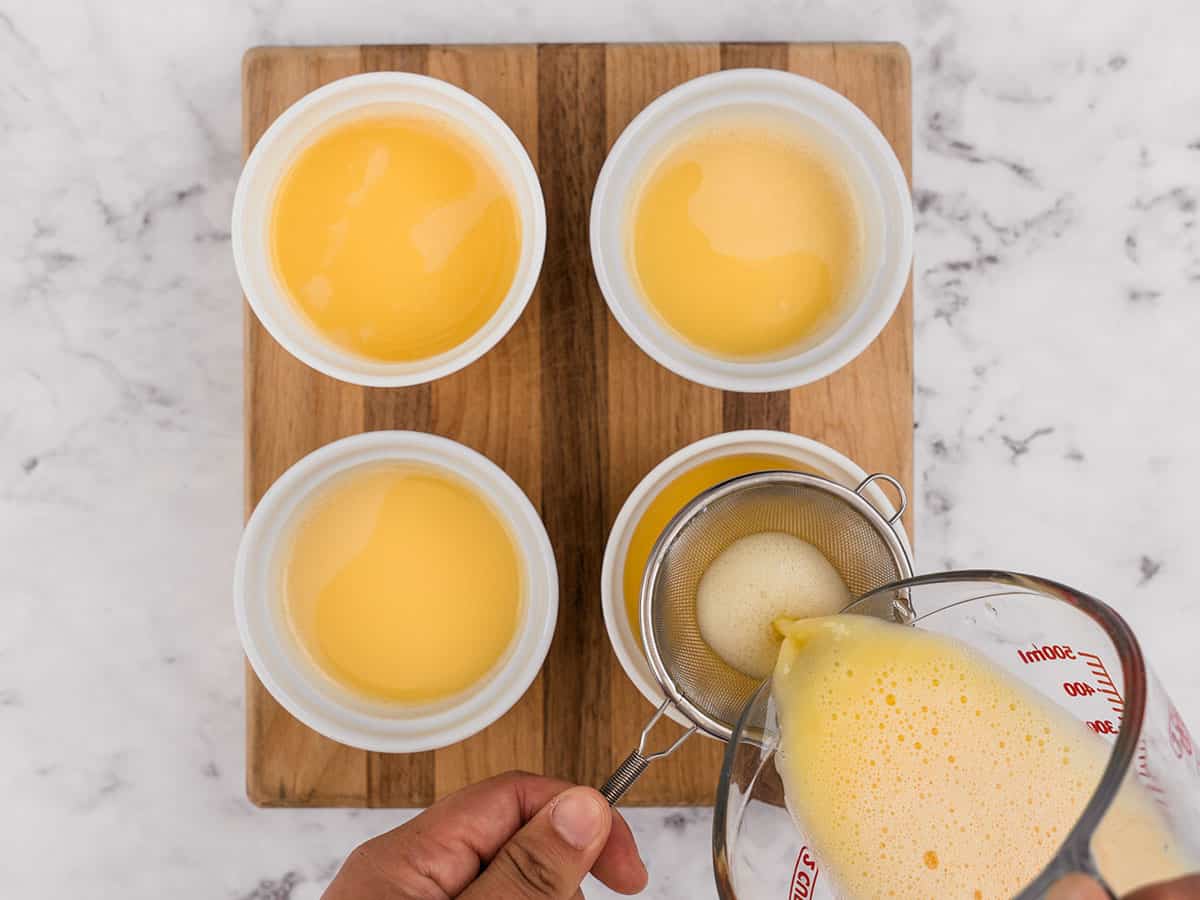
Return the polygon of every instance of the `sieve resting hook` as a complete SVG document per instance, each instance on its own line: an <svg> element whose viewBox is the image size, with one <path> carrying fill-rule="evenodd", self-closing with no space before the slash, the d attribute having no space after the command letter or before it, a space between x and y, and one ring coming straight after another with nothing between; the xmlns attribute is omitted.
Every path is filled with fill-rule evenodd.
<svg viewBox="0 0 1200 900"><path fill-rule="evenodd" d="M889 526L895 525L907 509L908 503L907 494L902 484L894 477L885 473L875 473L869 475L854 489L854 493L862 496L867 487L877 480L886 482L894 488L898 495L899 503L896 512L885 520Z"/></svg>
<svg viewBox="0 0 1200 900"><path fill-rule="evenodd" d="M600 793L608 800L610 806L614 806L644 772L651 762L671 755L697 730L697 726L693 725L677 738L674 742L664 749L647 753L646 748L649 734L671 705L671 701L667 698L657 709L651 718L642 729L638 745L617 768L600 789Z"/></svg>

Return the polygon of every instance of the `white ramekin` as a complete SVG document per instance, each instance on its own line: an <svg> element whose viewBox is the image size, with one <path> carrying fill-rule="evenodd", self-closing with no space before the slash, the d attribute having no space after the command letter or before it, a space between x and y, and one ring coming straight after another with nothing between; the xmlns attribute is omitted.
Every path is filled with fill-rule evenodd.
<svg viewBox="0 0 1200 900"><path fill-rule="evenodd" d="M839 452L817 441L789 433L769 430L744 430L714 435L686 446L665 459L640 481L623 505L609 534L602 566L601 581L602 608L609 639L623 669L644 697L656 708L666 698L653 675L640 642L635 636L628 620L625 604L623 578L626 557L633 532L651 503L665 486L687 471L714 459L732 455L765 454L783 457L851 489L857 487L868 476L864 470ZM895 512L895 506L877 484L872 483L863 494L887 518ZM911 557L911 550L903 525L898 522L895 527L899 539ZM668 713L679 724L690 725L679 712L669 708Z"/></svg>
<svg viewBox="0 0 1200 900"><path fill-rule="evenodd" d="M259 502L244 531L238 553L234 581L235 614L243 646L254 671L271 695L294 717L325 736L354 747L383 752L414 752L448 746L482 730L509 710L530 686L546 657L555 628L558 605L557 573L551 544L536 510L514 481L488 458L452 440L417 432L385 431L361 434L328 444L299 460L276 481ZM295 639L287 623L279 587L281 557L294 515L310 496L338 474L361 464L387 461L406 462L438 469L473 485L507 523L523 561L524 602L516 634L502 661L485 679L465 693L440 703L409 707L367 701L340 687L318 670Z"/></svg>
<svg viewBox="0 0 1200 900"><path fill-rule="evenodd" d="M499 116L474 96L441 80L411 73L379 72L342 78L304 96L279 116L258 141L247 160L238 183L233 206L231 237L236 269L247 301L271 336L290 353L313 368L335 378L360 385L394 387L429 382L465 367L491 349L517 321L530 297L539 276L545 245L545 208L539 180L523 145ZM386 107L428 110L451 120L477 142L512 190L521 221L521 253L513 283L496 312L481 329L461 344L437 356L415 362L385 363L351 354L319 336L285 292L275 273L270 254L269 224L278 182L294 158L329 122L357 113Z"/></svg>
<svg viewBox="0 0 1200 900"><path fill-rule="evenodd" d="M869 345L888 322L903 293L912 258L913 216L909 184L891 147L873 122L844 96L808 78L772 69L734 69L698 77L664 94L645 108L623 131L606 159L594 191L590 224L591 255L599 284L612 314L641 349L665 367L695 382L730 391L758 392L788 389L821 379L851 361ZM634 197L648 169L675 139L709 118L742 111L765 111L796 125L843 167L863 225L864 242L860 275L839 315L807 344L791 353L767 360L734 361L703 353L678 336L644 303L629 264L628 230Z"/></svg>

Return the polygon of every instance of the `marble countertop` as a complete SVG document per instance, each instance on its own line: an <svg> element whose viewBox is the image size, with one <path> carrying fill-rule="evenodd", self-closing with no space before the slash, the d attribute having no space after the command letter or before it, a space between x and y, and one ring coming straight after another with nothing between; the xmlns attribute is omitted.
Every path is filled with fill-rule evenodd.
<svg viewBox="0 0 1200 900"><path fill-rule="evenodd" d="M0 0L0 798L0 892L7 896L313 900L351 846L403 818L393 811L260 811L244 799L241 655L226 598L241 519L241 307L229 249L228 215L239 166L239 57L254 43L588 40L902 40L912 52L915 87L917 568L1006 567L1055 577L1106 598L1130 620L1185 718L1200 725L1196 638L1200 631L1197 477L1200 304L1200 83L1194 75L1200 8L1193 0L1143 2L1046 0L983 4L964 0L846 0L579 4L282 0L187 3ZM653 875L648 898L712 897L707 812L695 809L630 811Z"/></svg>

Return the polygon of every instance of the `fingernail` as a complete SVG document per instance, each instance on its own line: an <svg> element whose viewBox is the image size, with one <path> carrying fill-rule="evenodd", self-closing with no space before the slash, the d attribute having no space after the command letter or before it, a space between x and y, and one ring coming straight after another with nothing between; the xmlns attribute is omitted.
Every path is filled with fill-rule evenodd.
<svg viewBox="0 0 1200 900"><path fill-rule="evenodd" d="M557 799L551 812L551 822L555 830L564 841L576 849L583 850L590 846L600 835L603 828L605 811L596 797L585 789L571 789L563 794Z"/></svg>

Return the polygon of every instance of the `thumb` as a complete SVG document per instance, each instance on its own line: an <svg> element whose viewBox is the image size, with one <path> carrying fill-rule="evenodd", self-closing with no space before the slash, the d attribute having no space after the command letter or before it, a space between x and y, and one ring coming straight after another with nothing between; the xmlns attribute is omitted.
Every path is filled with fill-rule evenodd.
<svg viewBox="0 0 1200 900"><path fill-rule="evenodd" d="M577 896L581 882L593 865L607 841L612 823L612 813L607 803L596 790L577 786L559 794L505 844L475 882L460 895L460 900L535 900L541 898L568 900Z"/></svg>

